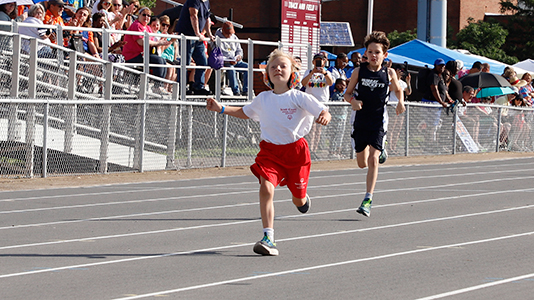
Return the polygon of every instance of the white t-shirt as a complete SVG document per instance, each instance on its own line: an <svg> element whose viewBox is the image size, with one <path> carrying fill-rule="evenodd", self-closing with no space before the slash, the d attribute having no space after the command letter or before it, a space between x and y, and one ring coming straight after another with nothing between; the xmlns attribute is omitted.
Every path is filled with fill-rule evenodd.
<svg viewBox="0 0 534 300"><path fill-rule="evenodd" d="M333 75L327 70L327 74L315 73L312 75L309 81L305 87L307 93L314 95L318 101L323 102L327 102L330 96L329 87L326 82L326 75L328 74ZM313 70L307 70L304 76L305 77Z"/></svg>
<svg viewBox="0 0 534 300"><path fill-rule="evenodd" d="M314 121L322 111L327 109L325 105L319 102L315 97L295 89L292 89L282 94L276 94L272 91L266 91L261 93L249 104L243 107L243 112L250 118L256 121L260 122L261 138L270 143L278 145L283 145L295 142L310 132Z"/></svg>

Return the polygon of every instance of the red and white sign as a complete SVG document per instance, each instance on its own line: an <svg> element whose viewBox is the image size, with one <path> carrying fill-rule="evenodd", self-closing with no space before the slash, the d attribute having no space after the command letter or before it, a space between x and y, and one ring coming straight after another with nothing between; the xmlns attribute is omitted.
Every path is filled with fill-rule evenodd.
<svg viewBox="0 0 534 300"><path fill-rule="evenodd" d="M283 50L287 52L291 53L295 56L300 56L302 59L302 65L307 67L307 47L301 47L285 46L288 44L303 44L312 46L312 53L319 53L320 29L320 22L321 0L282 0L281 33L281 40L284 45Z"/></svg>

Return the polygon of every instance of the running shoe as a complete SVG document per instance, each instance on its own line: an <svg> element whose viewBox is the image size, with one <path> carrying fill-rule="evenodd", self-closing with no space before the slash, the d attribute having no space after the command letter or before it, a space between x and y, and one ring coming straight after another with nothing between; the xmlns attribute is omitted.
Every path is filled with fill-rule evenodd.
<svg viewBox="0 0 534 300"><path fill-rule="evenodd" d="M276 243L273 243L267 235L268 234L265 234L262 240L257 242L254 246L253 249L254 252L265 256L276 256L280 253L276 247Z"/></svg>
<svg viewBox="0 0 534 300"><path fill-rule="evenodd" d="M383 164L387 159L388 155L386 149L386 147L388 143L387 139L384 143L383 148L383 149L380 154L379 159L379 164Z"/></svg>
<svg viewBox="0 0 534 300"><path fill-rule="evenodd" d="M357 213L359 213L367 217L370 217L370 211L372 204L372 199L367 198L362 201L361 206L357 209Z"/></svg>
<svg viewBox="0 0 534 300"><path fill-rule="evenodd" d="M311 200L308 194L306 194L306 203L302 206L296 208L300 211L298 212L304 213L308 212L311 206Z"/></svg>

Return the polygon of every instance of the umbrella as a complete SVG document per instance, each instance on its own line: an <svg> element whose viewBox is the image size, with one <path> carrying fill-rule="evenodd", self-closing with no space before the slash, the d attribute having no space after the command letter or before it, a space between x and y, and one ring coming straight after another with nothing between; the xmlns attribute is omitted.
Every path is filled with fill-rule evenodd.
<svg viewBox="0 0 534 300"><path fill-rule="evenodd" d="M480 88L493 87L510 87L511 85L505 78L499 75L492 73L479 72L479 73L470 74L462 77L459 80L463 86L470 86L476 89Z"/></svg>
<svg viewBox="0 0 534 300"><path fill-rule="evenodd" d="M476 96L478 98L497 96L503 95L510 94L514 93L514 90L510 87L487 87L489 88L484 88L479 91Z"/></svg>

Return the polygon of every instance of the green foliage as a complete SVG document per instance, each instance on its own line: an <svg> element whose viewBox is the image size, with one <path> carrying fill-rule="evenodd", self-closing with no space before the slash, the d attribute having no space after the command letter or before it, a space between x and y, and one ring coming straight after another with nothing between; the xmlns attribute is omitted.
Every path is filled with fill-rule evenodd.
<svg viewBox="0 0 534 300"><path fill-rule="evenodd" d="M141 7L147 7L151 9L155 7L156 5L156 0L139 0L140 6Z"/></svg>
<svg viewBox="0 0 534 300"><path fill-rule="evenodd" d="M515 14L508 18L507 22L503 25L510 32L506 44L502 47L506 52L517 57L522 60L533 57L534 51L534 0L516 0L512 1L508 0L501 0L501 11Z"/></svg>
<svg viewBox="0 0 534 300"><path fill-rule="evenodd" d="M417 33L415 28L412 33L411 29L404 32L399 32L396 30L387 34L387 36L390 42L390 48L392 48L401 44L408 42L417 38Z"/></svg>
<svg viewBox="0 0 534 300"><path fill-rule="evenodd" d="M475 22L471 17L468 21L469 25L459 31L456 37L456 47L458 48L467 50L472 53L490 58L509 64L513 64L518 62L518 58L507 55L505 51L501 48L505 43L509 32L499 24L491 22L485 22L481 21Z"/></svg>

